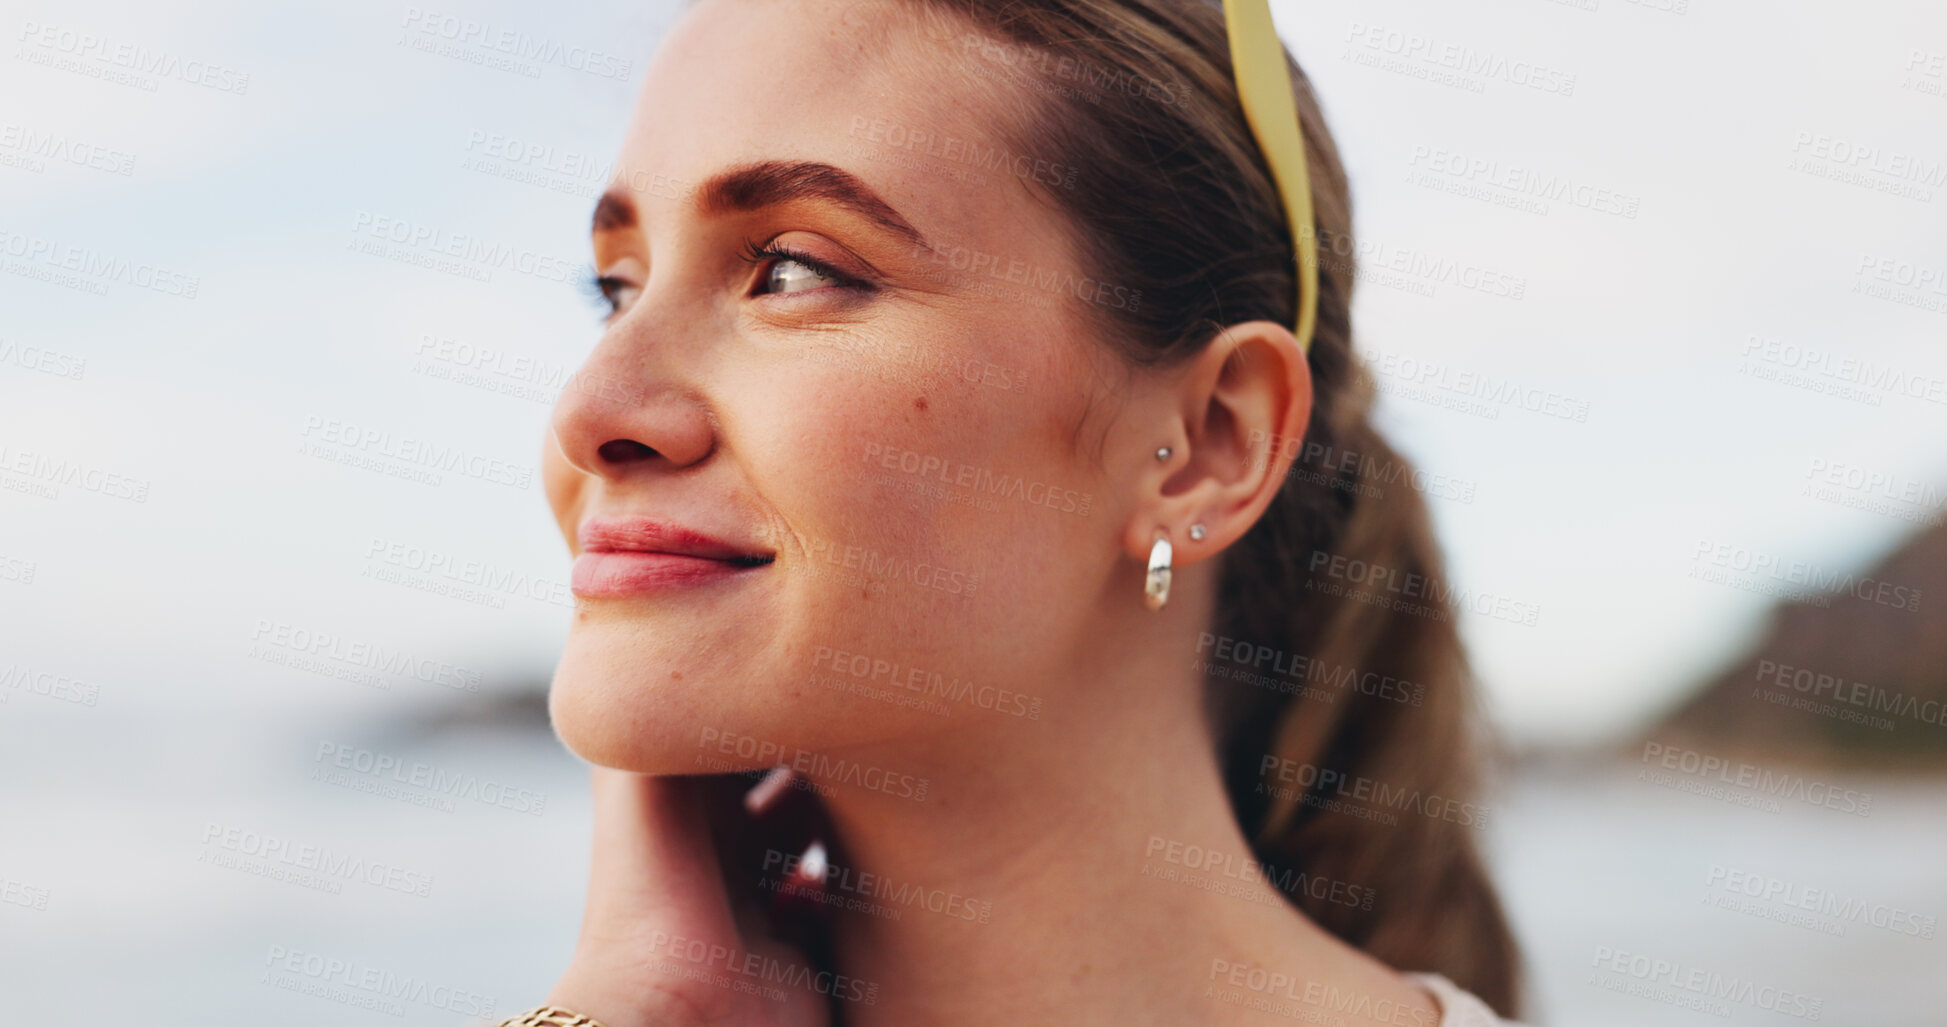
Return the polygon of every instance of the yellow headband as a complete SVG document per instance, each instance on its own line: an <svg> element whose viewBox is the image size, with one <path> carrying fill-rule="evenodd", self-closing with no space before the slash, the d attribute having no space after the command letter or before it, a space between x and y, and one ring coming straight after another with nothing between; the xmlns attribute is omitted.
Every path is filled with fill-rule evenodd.
<svg viewBox="0 0 1947 1027"><path fill-rule="evenodd" d="M1243 110L1270 167L1283 200L1298 262L1299 280L1298 313L1295 334L1301 350L1308 354L1316 318L1318 262L1307 162L1292 85L1267 0L1224 0L1232 62Z"/></svg>

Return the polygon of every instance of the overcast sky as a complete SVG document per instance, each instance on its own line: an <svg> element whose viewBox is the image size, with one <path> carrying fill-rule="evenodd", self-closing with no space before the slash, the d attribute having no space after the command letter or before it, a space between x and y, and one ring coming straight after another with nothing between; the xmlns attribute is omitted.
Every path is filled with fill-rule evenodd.
<svg viewBox="0 0 1947 1027"><path fill-rule="evenodd" d="M594 306L550 269L585 261L588 210L672 3L403 5L3 0L0 30L0 467L26 453L82 465L98 487L0 479L0 667L20 663L99 685L102 705L123 708L383 706L397 698L358 688L258 687L271 671L250 649L265 622L414 650L503 686L550 670L569 616L558 602L514 596L499 609L387 581L387 547L408 546L564 581L568 569L534 472L550 397L522 369L577 364L597 335ZM1942 510L1947 445L1947 8L1923 0L1857 5L1422 0L1416 3L1274 2L1278 25L1318 85L1351 176L1367 267L1355 318L1380 374L1385 426L1431 477L1432 505L1460 590L1532 618L1469 614L1463 622L1498 720L1518 741L1585 739L1627 730L1751 640L1770 602L1764 575L1691 576L1725 552L1843 573L1862 569ZM455 446L507 472L432 484L341 463L306 436L332 421ZM484 281L363 253L360 230L384 217L508 246L524 256ZM492 51L421 31L436 13L563 44L560 59L497 67ZM481 386L458 380L484 350L501 354ZM34 257L53 248L82 263L66 271ZM542 147L523 175L503 158Z"/></svg>

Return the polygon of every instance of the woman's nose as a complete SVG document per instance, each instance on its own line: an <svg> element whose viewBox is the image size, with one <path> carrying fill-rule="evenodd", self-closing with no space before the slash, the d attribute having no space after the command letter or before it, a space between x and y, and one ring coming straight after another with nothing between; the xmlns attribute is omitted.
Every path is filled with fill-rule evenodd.
<svg viewBox="0 0 1947 1027"><path fill-rule="evenodd" d="M612 329L566 385L557 401L550 421L562 455L578 471L612 480L651 469L680 469L703 461L715 448L715 429L697 382L686 380L674 363L673 354L649 338L645 328Z"/></svg>

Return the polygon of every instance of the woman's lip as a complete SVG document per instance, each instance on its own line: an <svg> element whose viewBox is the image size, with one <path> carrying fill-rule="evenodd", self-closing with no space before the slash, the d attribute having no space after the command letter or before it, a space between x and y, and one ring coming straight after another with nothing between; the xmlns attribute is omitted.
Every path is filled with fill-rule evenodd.
<svg viewBox="0 0 1947 1027"><path fill-rule="evenodd" d="M663 552L623 551L583 552L572 564L571 591L581 598L610 598L655 594L722 580L759 569L767 564L742 562Z"/></svg>
<svg viewBox="0 0 1947 1027"><path fill-rule="evenodd" d="M578 529L579 550L584 553L619 552L657 553L719 560L766 561L775 554L741 547L706 534L677 524L645 518L588 518Z"/></svg>

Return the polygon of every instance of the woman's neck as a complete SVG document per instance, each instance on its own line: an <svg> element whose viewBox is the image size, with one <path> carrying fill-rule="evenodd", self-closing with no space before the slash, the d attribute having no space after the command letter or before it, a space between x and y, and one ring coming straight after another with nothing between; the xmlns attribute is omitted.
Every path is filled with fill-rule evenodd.
<svg viewBox="0 0 1947 1027"><path fill-rule="evenodd" d="M837 922L839 968L875 991L872 1004L846 1003L847 1024L1170 1023L1252 1022L1277 1005L1306 1022L1435 1027L1438 1009L1425 992L1296 913L1254 867L1248 842L1232 815L1202 712L1200 682L1189 665L1195 633L1166 617L1126 626L1119 641L1095 636L1087 666L1064 671L1063 706L1040 721L999 717L914 747L858 755L862 763L927 779L924 801L845 789L828 803L842 849L829 880L849 908Z"/></svg>

